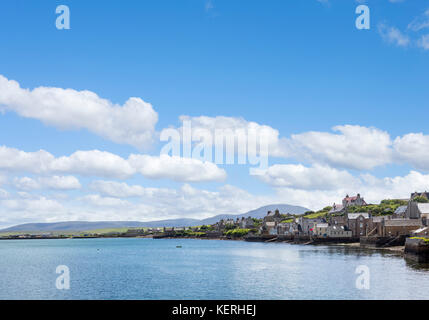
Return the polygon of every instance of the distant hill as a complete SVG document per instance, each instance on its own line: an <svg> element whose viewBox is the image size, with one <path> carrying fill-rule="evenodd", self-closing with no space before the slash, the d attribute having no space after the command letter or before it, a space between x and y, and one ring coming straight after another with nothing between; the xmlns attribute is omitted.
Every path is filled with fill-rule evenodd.
<svg viewBox="0 0 429 320"><path fill-rule="evenodd" d="M81 221L77 221L50 223L33 223L23 224L0 230L0 232L21 232L25 231L29 232L38 231L81 231L101 229L124 228L153 227L185 227L212 224L222 219L235 219L243 217L262 218L266 215L268 211L273 211L277 209L282 213L302 214L310 210L304 207L282 204L278 204L276 205L269 205L242 214L230 215L226 214L222 215L218 215L210 218L200 220L196 219L175 219L145 222L131 221L101 221L95 222Z"/></svg>

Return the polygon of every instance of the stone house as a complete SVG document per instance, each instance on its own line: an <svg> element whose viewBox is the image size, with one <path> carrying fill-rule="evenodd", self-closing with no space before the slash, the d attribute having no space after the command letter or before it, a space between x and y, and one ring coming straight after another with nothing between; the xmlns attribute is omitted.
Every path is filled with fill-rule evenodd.
<svg viewBox="0 0 429 320"><path fill-rule="evenodd" d="M429 192L425 191L426 192L420 192L422 193L415 192L411 194L410 200L412 201L414 198L419 197L423 197L429 200Z"/></svg>
<svg viewBox="0 0 429 320"><path fill-rule="evenodd" d="M264 223L265 227L265 232L271 235L276 235L278 234L277 229L277 223L273 221L271 221Z"/></svg>
<svg viewBox="0 0 429 320"><path fill-rule="evenodd" d="M240 222L240 228L245 229L250 229L254 228L254 222L252 218L251 217L245 218L243 216Z"/></svg>
<svg viewBox="0 0 429 320"><path fill-rule="evenodd" d="M318 223L314 225L313 233L317 236L322 237L326 237L328 236L328 232L329 224L327 223Z"/></svg>
<svg viewBox="0 0 429 320"><path fill-rule="evenodd" d="M419 229L422 228L422 224L420 219L393 219L389 220L385 220L384 223L384 232L383 236L394 236L409 235L414 231Z"/></svg>
<svg viewBox="0 0 429 320"><path fill-rule="evenodd" d="M268 212L266 216L264 218L264 222L276 222L278 223L282 221L282 218L280 213L279 210L274 211L276 212L268 211Z"/></svg>
<svg viewBox="0 0 429 320"><path fill-rule="evenodd" d="M357 196L350 197L349 195L346 195L342 202L343 207L346 208L349 206L363 206L367 205L367 204L364 199L365 198L362 198L360 194L357 194Z"/></svg>
<svg viewBox="0 0 429 320"><path fill-rule="evenodd" d="M348 230L347 231L345 226L339 226L335 225L337 226L329 226L327 229L327 237L332 238L351 238L352 236L352 231Z"/></svg>
<svg viewBox="0 0 429 320"><path fill-rule="evenodd" d="M391 216L377 216L375 217L371 217L368 222L367 225L367 231L366 236L382 236L384 233L384 221L391 218Z"/></svg>
<svg viewBox="0 0 429 320"><path fill-rule="evenodd" d="M279 223L277 226L277 234L282 235L294 235L298 233L298 224L295 222L289 222L287 223Z"/></svg>
<svg viewBox="0 0 429 320"><path fill-rule="evenodd" d="M301 217L298 220L298 222L300 226L301 232L305 235L309 235L314 233L314 228L316 224L321 223L326 223L326 220L323 218L315 218L309 219Z"/></svg>
<svg viewBox="0 0 429 320"><path fill-rule="evenodd" d="M402 206L398 207L395 211L393 215L394 218L396 219L403 218L401 219L405 218L408 206Z"/></svg>
<svg viewBox="0 0 429 320"><path fill-rule="evenodd" d="M346 226L347 224L347 216L345 215L335 216L331 215L329 218L329 224L335 226Z"/></svg>
<svg viewBox="0 0 429 320"><path fill-rule="evenodd" d="M349 213L347 216L347 226L348 230L352 231L353 238L354 237L366 236L366 235L368 231L368 226L370 218L370 217L369 213L365 213L363 212L361 213Z"/></svg>
<svg viewBox="0 0 429 320"><path fill-rule="evenodd" d="M408 219L423 219L427 221L429 217L429 203L419 203L412 201L410 201L406 210L405 214L405 218Z"/></svg>

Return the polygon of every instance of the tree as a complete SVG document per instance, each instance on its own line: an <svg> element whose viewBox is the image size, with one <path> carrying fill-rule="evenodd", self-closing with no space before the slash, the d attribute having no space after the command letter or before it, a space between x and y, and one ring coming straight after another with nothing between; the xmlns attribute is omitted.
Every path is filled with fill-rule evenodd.
<svg viewBox="0 0 429 320"><path fill-rule="evenodd" d="M414 202L423 203L429 203L429 201L426 197L420 196L418 196L414 198L413 199Z"/></svg>

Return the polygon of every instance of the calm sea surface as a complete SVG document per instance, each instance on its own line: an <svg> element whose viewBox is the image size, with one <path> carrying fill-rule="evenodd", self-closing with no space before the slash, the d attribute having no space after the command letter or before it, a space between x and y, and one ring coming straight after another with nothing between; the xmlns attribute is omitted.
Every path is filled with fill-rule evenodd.
<svg viewBox="0 0 429 320"><path fill-rule="evenodd" d="M65 240L22 240L0 241L0 299L428 299L429 268L408 263L402 258L391 254L340 247L253 243L237 241L191 240L115 239L69 239ZM58 290L55 285L58 275L55 271L58 265L67 265L70 271L70 290ZM370 273L370 290L358 290L355 285L358 275L354 271L361 265L369 266Z"/></svg>

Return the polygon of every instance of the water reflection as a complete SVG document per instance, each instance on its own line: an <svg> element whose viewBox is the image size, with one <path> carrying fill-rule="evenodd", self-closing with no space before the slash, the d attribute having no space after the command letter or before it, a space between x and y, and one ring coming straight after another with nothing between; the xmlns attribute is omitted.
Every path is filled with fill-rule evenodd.
<svg viewBox="0 0 429 320"><path fill-rule="evenodd" d="M417 271L429 273L429 263L423 263L417 262L413 260L409 259L405 259L406 265L407 267Z"/></svg>

